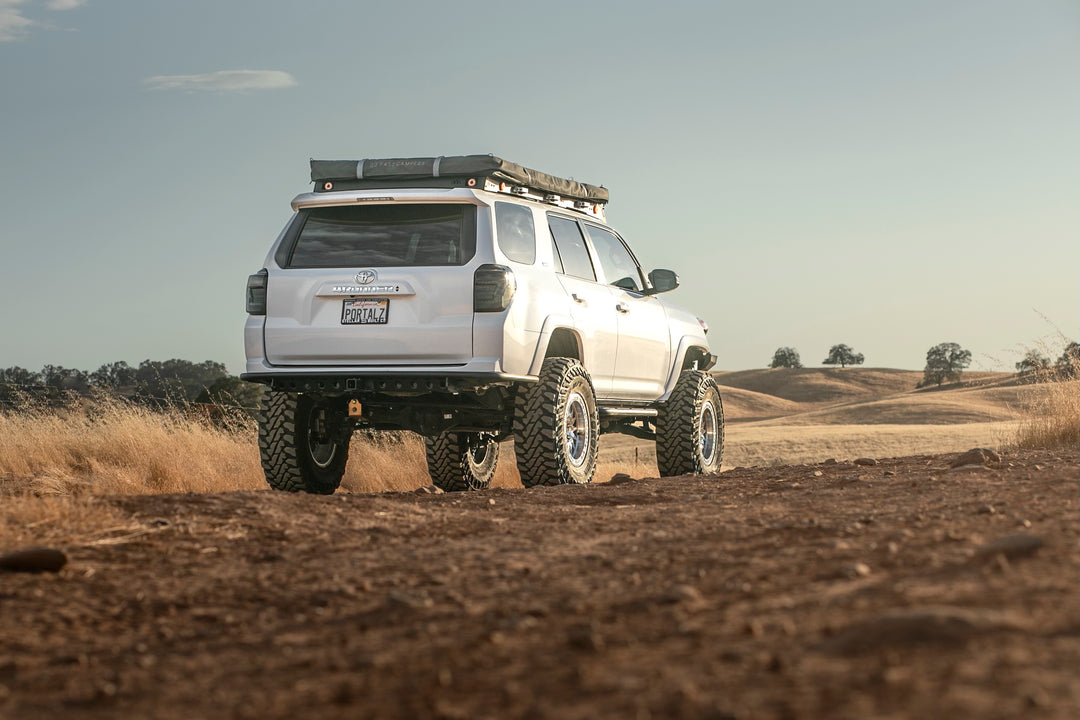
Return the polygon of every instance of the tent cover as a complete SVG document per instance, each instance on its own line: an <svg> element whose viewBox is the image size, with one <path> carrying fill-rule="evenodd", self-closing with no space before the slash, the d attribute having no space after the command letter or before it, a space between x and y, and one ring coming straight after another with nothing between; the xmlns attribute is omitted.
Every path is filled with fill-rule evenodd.
<svg viewBox="0 0 1080 720"><path fill-rule="evenodd" d="M554 193L564 198L597 203L608 203L609 193L606 188L557 177L521 166L492 155L468 155L435 157L350 160L311 160L311 179L316 185L316 191L379 188L422 187L484 187L483 178L525 187L544 193ZM477 181L470 185L469 180Z"/></svg>

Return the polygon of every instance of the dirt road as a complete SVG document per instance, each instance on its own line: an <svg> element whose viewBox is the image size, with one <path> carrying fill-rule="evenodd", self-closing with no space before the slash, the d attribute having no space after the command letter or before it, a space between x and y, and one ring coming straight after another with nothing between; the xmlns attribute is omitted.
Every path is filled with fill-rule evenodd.
<svg viewBox="0 0 1080 720"><path fill-rule="evenodd" d="M622 479L603 485L445 495L410 493L313 497L264 492L106 499L132 521L106 543L66 548L71 562L57 574L0 573L0 718L533 718L1076 718L1080 709L1080 520L1078 514L1079 453L1018 452L984 466L949 468L953 456L909 457L861 467L850 463L731 470L716 478Z"/></svg>

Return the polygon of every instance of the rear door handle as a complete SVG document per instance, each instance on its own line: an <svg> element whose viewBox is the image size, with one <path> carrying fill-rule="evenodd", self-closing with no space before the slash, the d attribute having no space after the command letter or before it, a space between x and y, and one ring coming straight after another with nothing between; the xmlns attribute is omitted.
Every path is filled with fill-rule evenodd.
<svg viewBox="0 0 1080 720"><path fill-rule="evenodd" d="M580 296L576 293L572 293L572 298L576 303L584 305L586 304L586 299Z"/></svg>
<svg viewBox="0 0 1080 720"><path fill-rule="evenodd" d="M616 305L616 310L621 313L625 314L629 312L631 308L626 304L621 302Z"/></svg>

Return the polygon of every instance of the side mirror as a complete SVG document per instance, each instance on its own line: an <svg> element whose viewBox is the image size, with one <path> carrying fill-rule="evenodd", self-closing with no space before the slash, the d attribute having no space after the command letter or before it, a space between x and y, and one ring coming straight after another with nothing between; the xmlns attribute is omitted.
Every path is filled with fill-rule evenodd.
<svg viewBox="0 0 1080 720"><path fill-rule="evenodd" d="M655 269L647 274L653 288L646 294L656 294L666 292L673 290L679 286L679 280L678 276L674 271L665 269Z"/></svg>

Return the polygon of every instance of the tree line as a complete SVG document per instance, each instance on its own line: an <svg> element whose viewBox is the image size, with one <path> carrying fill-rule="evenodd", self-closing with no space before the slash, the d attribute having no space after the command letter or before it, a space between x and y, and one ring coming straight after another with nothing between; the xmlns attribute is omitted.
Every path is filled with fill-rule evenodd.
<svg viewBox="0 0 1080 720"><path fill-rule="evenodd" d="M0 401L13 402L23 398L60 398L66 395L85 396L104 391L146 404L156 405L167 404L212 403L250 408L257 406L261 392L261 386L246 382L228 372L224 364L213 361L194 362L177 359L161 361L145 360L134 367L123 361L107 363L92 371L88 371L55 365L46 365L38 372L16 366L0 369Z"/></svg>
<svg viewBox="0 0 1080 720"><path fill-rule="evenodd" d="M1061 355L1054 361L1044 354L1036 350L1029 350L1023 359L1015 364L1018 375L1025 380L1053 379L1075 377L1080 373L1080 343L1069 342ZM971 363L972 353L953 341L932 346L927 352L923 379L919 387L934 385L940 386L946 382L959 382L962 373ZM822 365L840 365L843 369L850 365L862 365L865 360L864 354L856 352L846 344L832 345ZM786 346L776 349L769 368L803 368L800 357L796 348Z"/></svg>

